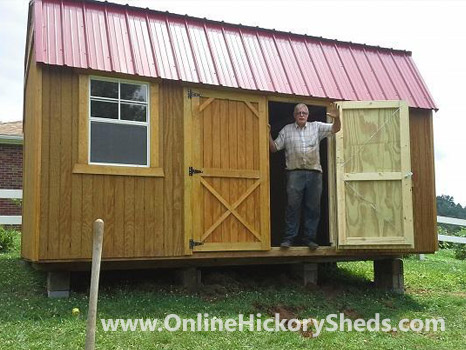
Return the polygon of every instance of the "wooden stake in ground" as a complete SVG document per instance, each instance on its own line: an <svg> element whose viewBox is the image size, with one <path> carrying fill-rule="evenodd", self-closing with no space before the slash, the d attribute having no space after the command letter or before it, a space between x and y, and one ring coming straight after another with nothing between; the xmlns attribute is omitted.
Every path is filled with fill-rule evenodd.
<svg viewBox="0 0 466 350"><path fill-rule="evenodd" d="M99 282L101 260L104 225L103 220L97 219L94 223L93 251L92 258L91 283L90 288L89 309L88 313L86 337L85 350L94 350L95 346L95 338L96 322L97 306Z"/></svg>

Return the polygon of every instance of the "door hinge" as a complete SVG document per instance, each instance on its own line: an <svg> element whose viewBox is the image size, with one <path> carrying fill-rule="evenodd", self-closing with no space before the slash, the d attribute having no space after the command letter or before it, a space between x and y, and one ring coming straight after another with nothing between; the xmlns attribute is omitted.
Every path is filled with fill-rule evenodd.
<svg viewBox="0 0 466 350"><path fill-rule="evenodd" d="M189 172L189 176L193 176L195 174L203 173L203 171L201 170L196 169L192 167L189 167L188 174Z"/></svg>
<svg viewBox="0 0 466 350"><path fill-rule="evenodd" d="M187 94L189 99L192 99L192 97L201 97L200 93L195 92L191 89L188 89L188 93Z"/></svg>
<svg viewBox="0 0 466 350"><path fill-rule="evenodd" d="M192 239L190 239L189 244L190 249L192 249L196 246L199 246L204 244L204 243L199 241L195 241Z"/></svg>

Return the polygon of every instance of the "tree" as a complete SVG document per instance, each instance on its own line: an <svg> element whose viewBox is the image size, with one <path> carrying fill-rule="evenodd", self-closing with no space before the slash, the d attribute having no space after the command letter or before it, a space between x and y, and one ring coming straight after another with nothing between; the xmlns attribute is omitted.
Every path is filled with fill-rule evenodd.
<svg viewBox="0 0 466 350"><path fill-rule="evenodd" d="M437 196L437 215L456 218L462 219L466 219L466 207L462 207L459 203L455 203L454 198L448 195ZM439 224L439 229L444 230L445 235L451 234L455 235L462 230L461 226L452 225L444 224Z"/></svg>
<svg viewBox="0 0 466 350"><path fill-rule="evenodd" d="M466 207L462 207L461 204L455 202L453 197L448 195L437 196L437 214L442 216L453 217L462 219L466 219Z"/></svg>

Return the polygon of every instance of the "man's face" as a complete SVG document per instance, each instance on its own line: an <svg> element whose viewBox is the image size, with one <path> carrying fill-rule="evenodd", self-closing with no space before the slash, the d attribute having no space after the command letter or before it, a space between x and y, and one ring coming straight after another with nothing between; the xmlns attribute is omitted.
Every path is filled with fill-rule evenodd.
<svg viewBox="0 0 466 350"><path fill-rule="evenodd" d="M306 124L308 117L309 114L308 109L306 106L299 106L295 112L294 114L294 118L297 124L301 127L302 127Z"/></svg>

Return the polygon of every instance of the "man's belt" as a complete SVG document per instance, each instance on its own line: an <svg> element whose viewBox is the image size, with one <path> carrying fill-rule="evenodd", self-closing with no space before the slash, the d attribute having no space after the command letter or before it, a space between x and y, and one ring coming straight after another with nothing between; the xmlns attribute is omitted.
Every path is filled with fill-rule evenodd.
<svg viewBox="0 0 466 350"><path fill-rule="evenodd" d="M288 171L308 171L322 173L319 170L315 169L307 169L300 168L296 169L285 169Z"/></svg>

